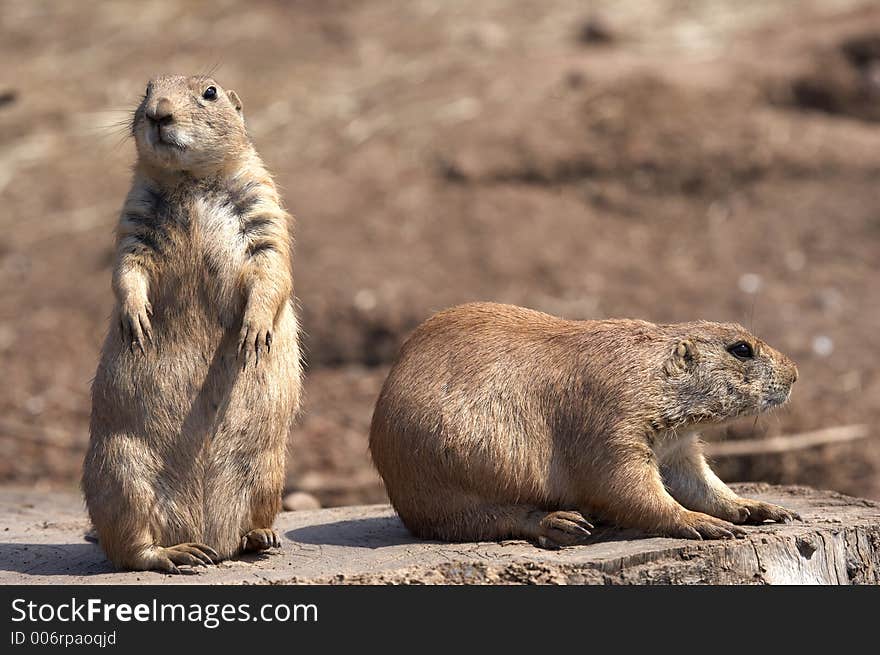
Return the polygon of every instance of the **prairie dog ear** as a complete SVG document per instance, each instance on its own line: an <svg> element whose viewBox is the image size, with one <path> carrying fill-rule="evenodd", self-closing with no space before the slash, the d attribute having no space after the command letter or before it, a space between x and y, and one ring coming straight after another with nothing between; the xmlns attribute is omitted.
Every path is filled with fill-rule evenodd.
<svg viewBox="0 0 880 655"><path fill-rule="evenodd" d="M698 352L693 342L689 340L680 340L674 347L664 366L664 371L671 376L683 373L687 371L692 370L698 358Z"/></svg>
<svg viewBox="0 0 880 655"><path fill-rule="evenodd" d="M229 99L239 114L242 114L242 103L238 95L232 90L228 90L227 95Z"/></svg>

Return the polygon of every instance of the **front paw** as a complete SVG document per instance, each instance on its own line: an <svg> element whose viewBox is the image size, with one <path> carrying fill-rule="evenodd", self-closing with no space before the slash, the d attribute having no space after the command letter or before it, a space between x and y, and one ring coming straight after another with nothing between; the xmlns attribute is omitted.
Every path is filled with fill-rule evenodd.
<svg viewBox="0 0 880 655"><path fill-rule="evenodd" d="M253 529L241 538L241 550L244 552L257 552L274 548L281 548L281 543L278 534L271 528Z"/></svg>
<svg viewBox="0 0 880 655"><path fill-rule="evenodd" d="M790 522L794 520L802 520L798 513L780 506L760 501L748 499L740 499L739 504L748 510L749 514L744 523L755 524L761 524L768 520L781 523Z"/></svg>
<svg viewBox="0 0 880 655"><path fill-rule="evenodd" d="M259 364L260 357L271 352L273 324L270 318L251 317L246 315L240 333L238 347L239 356L242 361L242 369L246 368L251 356L254 355L254 365Z"/></svg>
<svg viewBox="0 0 880 655"><path fill-rule="evenodd" d="M739 499L732 499L725 498L721 499L716 499L708 508L701 508L709 515L736 525L740 525L749 523L751 513L749 507Z"/></svg>
<svg viewBox="0 0 880 655"><path fill-rule="evenodd" d="M212 548L200 543L183 543L168 547L154 547L150 568L176 574L181 572L178 566L183 565L191 567L191 571L198 567L206 567L214 564L220 560L219 554Z"/></svg>
<svg viewBox="0 0 880 655"><path fill-rule="evenodd" d="M153 344L153 333L150 318L153 309L147 300L139 302L127 302L120 309L120 317L119 326L121 338L124 344L128 345L132 353L137 349L145 355L145 344Z"/></svg>

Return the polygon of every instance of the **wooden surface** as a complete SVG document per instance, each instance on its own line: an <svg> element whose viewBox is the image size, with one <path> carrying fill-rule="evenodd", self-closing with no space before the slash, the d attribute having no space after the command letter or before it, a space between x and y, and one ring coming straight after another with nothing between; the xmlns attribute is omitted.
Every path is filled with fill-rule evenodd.
<svg viewBox="0 0 880 655"><path fill-rule="evenodd" d="M195 573L175 576L151 572L116 572L109 566L99 547L83 538L89 527L79 496L0 488L0 584L53 584L374 583L437 583L500 584L506 583L593 584L843 584L880 582L880 504L827 491L756 484L736 485L741 494L788 506L801 514L804 522L749 527L746 540L703 542L653 537L606 528L596 530L593 544L555 551L542 550L524 542L450 544L419 541L410 536L388 505L351 507L282 513L275 524L283 543L281 551L226 562Z"/></svg>

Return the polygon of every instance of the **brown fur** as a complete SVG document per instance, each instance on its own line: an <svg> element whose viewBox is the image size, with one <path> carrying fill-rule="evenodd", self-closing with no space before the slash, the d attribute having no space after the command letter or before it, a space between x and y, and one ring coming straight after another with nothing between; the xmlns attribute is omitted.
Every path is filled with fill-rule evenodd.
<svg viewBox="0 0 880 655"><path fill-rule="evenodd" d="M744 532L732 524L790 519L795 515L779 507L738 497L711 472L699 447L698 427L764 411L786 401L797 373L793 363L737 325L702 322L662 325L633 320L570 321L510 305L479 303L450 308L425 321L403 346L378 399L371 426L370 450L393 504L406 526L418 537L451 540L530 539L550 548L580 542L589 532L588 515L662 535L693 538L732 537ZM726 349L742 339L755 349L754 359L739 360Z"/></svg>
<svg viewBox="0 0 880 655"><path fill-rule="evenodd" d="M288 429L299 406L301 369L297 321L291 299L292 289L290 222L274 185L247 136L238 96L205 77L165 77L152 80L131 124L138 152L132 187L123 207L117 233L113 288L117 301L92 388L91 436L82 482L88 509L106 554L119 568L176 570L176 564L201 564L247 550L279 545L271 526L280 507ZM202 97L208 85L218 90L214 100Z"/></svg>

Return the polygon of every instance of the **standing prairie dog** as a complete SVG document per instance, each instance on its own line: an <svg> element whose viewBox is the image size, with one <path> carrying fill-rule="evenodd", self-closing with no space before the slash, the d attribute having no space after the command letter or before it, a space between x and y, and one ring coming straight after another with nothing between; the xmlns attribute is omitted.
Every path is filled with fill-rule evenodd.
<svg viewBox="0 0 880 655"><path fill-rule="evenodd" d="M633 320L570 321L515 306L476 302L440 312L421 325L405 343L383 387L372 418L370 451L392 502L407 528L418 537L455 541L527 539L549 548L581 543L590 531L586 515L665 536L691 538L728 538L745 535L735 524L790 520L797 515L779 506L739 497L712 473L703 455L697 433L701 427L768 410L787 401L798 372L793 362L737 325L702 322L662 325Z"/></svg>
<svg viewBox="0 0 880 655"><path fill-rule="evenodd" d="M92 388L91 434L82 483L88 510L106 555L117 567L177 572L178 565L206 565L246 550L263 550L280 544L272 525L280 506L288 431L300 403L301 367L297 320L292 303L290 217L283 209L276 187L247 136L239 96L206 77L160 77L151 81L131 123L138 156L133 182L119 219L112 285L117 301Z"/></svg>

